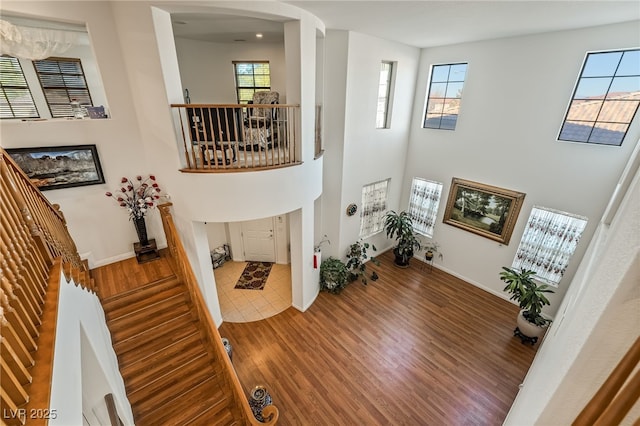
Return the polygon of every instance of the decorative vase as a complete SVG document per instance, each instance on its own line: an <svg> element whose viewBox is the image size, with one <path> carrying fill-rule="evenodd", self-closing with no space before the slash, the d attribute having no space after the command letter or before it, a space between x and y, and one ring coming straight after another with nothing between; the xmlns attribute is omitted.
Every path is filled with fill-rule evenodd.
<svg viewBox="0 0 640 426"><path fill-rule="evenodd" d="M148 246L149 244L144 216L142 217L133 219L134 224L139 240L140 244L143 246Z"/></svg>
<svg viewBox="0 0 640 426"><path fill-rule="evenodd" d="M249 403L255 418L260 422L264 422L264 418L262 416L262 411L267 405L271 405L272 401L271 397L269 393L264 386L258 386L254 387L250 394Z"/></svg>

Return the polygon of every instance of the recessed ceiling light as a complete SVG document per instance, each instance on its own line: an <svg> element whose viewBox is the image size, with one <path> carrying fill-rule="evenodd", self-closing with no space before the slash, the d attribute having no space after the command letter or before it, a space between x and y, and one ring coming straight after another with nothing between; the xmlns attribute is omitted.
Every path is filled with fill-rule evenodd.
<svg viewBox="0 0 640 426"><path fill-rule="evenodd" d="M263 36L263 34L261 33L256 33L256 38L262 38Z"/></svg>

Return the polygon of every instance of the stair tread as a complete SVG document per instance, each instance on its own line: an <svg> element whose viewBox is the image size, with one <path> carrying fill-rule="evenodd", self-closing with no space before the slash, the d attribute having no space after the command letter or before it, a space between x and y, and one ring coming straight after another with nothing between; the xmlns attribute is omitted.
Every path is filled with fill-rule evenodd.
<svg viewBox="0 0 640 426"><path fill-rule="evenodd" d="M121 306L113 305L105 306L105 314L108 319L116 319L136 312L150 304L171 298L172 297L179 294L185 296L184 289L182 286L174 285L170 287L155 288L157 291L146 295L146 297L134 300L128 300L126 304L123 302Z"/></svg>
<svg viewBox="0 0 640 426"><path fill-rule="evenodd" d="M156 381L180 368L191 360L196 359L202 356L208 356L201 343L185 349L183 345L174 345L174 351L163 351L159 353L158 359L151 360L147 359L133 364L122 370L122 375L129 391L133 392Z"/></svg>
<svg viewBox="0 0 640 426"><path fill-rule="evenodd" d="M117 340L125 340L144 331L161 325L169 321L175 317L191 311L189 306L180 294L174 298L148 306L146 309L139 310L133 314L114 319L109 321L109 326L111 331L112 337Z"/></svg>
<svg viewBox="0 0 640 426"><path fill-rule="evenodd" d="M115 342L113 346L118 356L126 353L132 350L140 348L157 339L165 338L170 340L172 337L179 338L198 330L190 312L187 312L173 318L173 319L155 327L147 329L137 334L122 340L118 340L114 339ZM179 333L173 337L172 333Z"/></svg>
<svg viewBox="0 0 640 426"><path fill-rule="evenodd" d="M128 351L118 354L119 365L121 370L129 367L130 365L152 359L160 353L167 347L178 344L185 339L193 339L198 340L202 337L194 325L194 328L186 327L182 329L178 329L175 333L171 333L160 336L139 346L137 351Z"/></svg>
<svg viewBox="0 0 640 426"><path fill-rule="evenodd" d="M104 309L110 311L117 307L122 306L122 304L127 305L141 299L143 299L156 292L176 286L181 287L184 286L175 275L172 275L135 288L112 296L105 299L102 302Z"/></svg>
<svg viewBox="0 0 640 426"><path fill-rule="evenodd" d="M140 400L135 399L142 395L128 394L134 411L134 417L145 417L154 411L166 408L168 411L184 409L187 405L182 403L182 401L188 401L188 405L209 397L220 399L217 392L213 374L202 370L185 381L185 376L177 378L177 382L170 386L164 388L160 391L155 392L147 398Z"/></svg>
<svg viewBox="0 0 640 426"><path fill-rule="evenodd" d="M233 413L229 406L231 402L230 398L218 393L219 397L215 394L198 403L194 403L169 418L170 424L176 424L196 426L201 425L211 425L215 421L215 425L226 425L231 424L234 420Z"/></svg>
<svg viewBox="0 0 640 426"><path fill-rule="evenodd" d="M137 373L141 373L146 370L155 369L157 364L162 364L166 359L180 354L188 348L187 353L192 348L203 348L200 333L194 332L174 341L169 341L168 343L146 351L125 365L120 366L120 370L123 378L130 378Z"/></svg>

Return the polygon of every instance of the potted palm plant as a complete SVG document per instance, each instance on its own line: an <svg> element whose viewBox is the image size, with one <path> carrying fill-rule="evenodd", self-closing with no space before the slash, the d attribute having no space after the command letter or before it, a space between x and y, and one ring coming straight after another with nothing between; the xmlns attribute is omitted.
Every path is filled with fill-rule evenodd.
<svg viewBox="0 0 640 426"><path fill-rule="evenodd" d="M510 268L502 267L503 271L500 274L500 279L506 283L504 290L511 294L510 300L514 300L518 303L521 310L518 316L516 328L514 334L522 338L523 342L528 341L533 344L543 335L551 320L542 315L542 308L550 303L545 294L555 292L546 284L538 284L535 280L536 272L531 270L517 270Z"/></svg>
<svg viewBox="0 0 640 426"><path fill-rule="evenodd" d="M393 251L395 258L395 265L402 267L408 267L410 260L414 253L414 250L419 250L421 245L413 228L412 219L406 211L398 213L391 211L385 215L384 227L387 237L396 239L397 244Z"/></svg>

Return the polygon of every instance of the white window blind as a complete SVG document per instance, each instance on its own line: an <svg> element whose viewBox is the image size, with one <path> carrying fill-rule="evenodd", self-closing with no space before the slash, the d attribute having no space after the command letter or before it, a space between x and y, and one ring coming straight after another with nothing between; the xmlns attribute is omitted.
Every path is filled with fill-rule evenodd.
<svg viewBox="0 0 640 426"><path fill-rule="evenodd" d="M362 189L362 209L361 216L360 237L365 238L373 235L383 230L383 218L386 213L387 207L387 192L389 179L366 185Z"/></svg>
<svg viewBox="0 0 640 426"><path fill-rule="evenodd" d="M17 58L8 56L0 56L0 118L37 118L39 115L29 87L24 75L22 68Z"/></svg>
<svg viewBox="0 0 640 426"><path fill-rule="evenodd" d="M512 265L513 268L533 270L537 273L536 278L553 285L557 285L560 281L577 246L579 240L587 224L587 218L553 210L542 207L533 207Z"/></svg>
<svg viewBox="0 0 640 426"><path fill-rule="evenodd" d="M419 178L414 178L412 182L408 211L413 223L413 227L415 231L425 236L432 237L443 186L443 184Z"/></svg>

